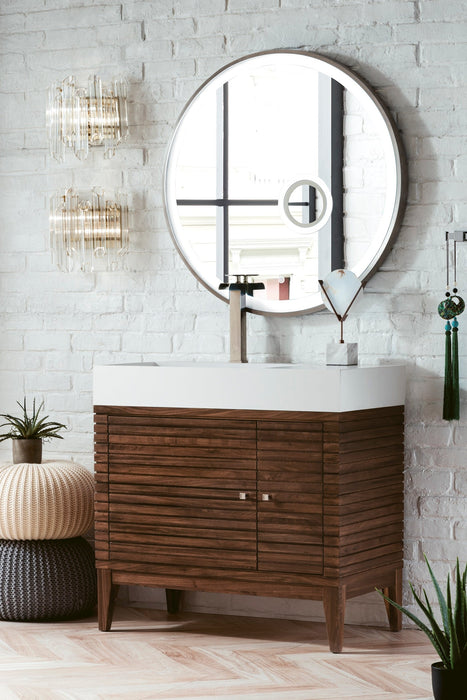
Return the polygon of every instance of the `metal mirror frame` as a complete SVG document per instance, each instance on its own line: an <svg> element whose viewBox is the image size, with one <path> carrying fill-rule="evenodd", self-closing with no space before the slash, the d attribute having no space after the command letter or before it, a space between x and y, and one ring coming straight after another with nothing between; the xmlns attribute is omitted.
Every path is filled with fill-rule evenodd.
<svg viewBox="0 0 467 700"><path fill-rule="evenodd" d="M368 264L356 274L362 283L366 283L379 268L389 253L392 245L399 232L405 210L408 183L407 164L401 136L389 110L368 84L351 69L331 59L313 52L291 49L278 49L251 54L231 62L217 71L204 82L187 102L180 115L168 146L164 167L163 184L163 198L166 221L176 249L190 271L207 289L225 302L229 302L228 291L218 290L218 281L210 281L202 277L195 268L190 259L177 232L171 209L173 198L171 177L172 171L171 158L180 128L192 104L200 94L213 84L220 83L222 74L231 72L246 62L270 55L287 55L308 57L317 70L321 64L328 76L336 79L346 88L352 87L365 98L371 100L386 127L391 146L395 171L394 184L394 204L385 235ZM246 299L246 309L252 313L266 315L300 315L313 313L325 308L322 302L320 291L302 298L283 301L260 300L248 295Z"/></svg>

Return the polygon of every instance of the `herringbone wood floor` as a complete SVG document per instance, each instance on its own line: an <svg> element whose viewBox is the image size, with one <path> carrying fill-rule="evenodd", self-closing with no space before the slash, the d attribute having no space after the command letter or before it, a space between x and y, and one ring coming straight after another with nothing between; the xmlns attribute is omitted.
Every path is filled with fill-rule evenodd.
<svg viewBox="0 0 467 700"><path fill-rule="evenodd" d="M143 700L226 698L234 700L427 700L431 697L430 665L436 655L422 633L413 629L391 634L388 630L346 626L343 654L333 655L328 650L324 624L318 623L187 613L170 617L164 612L133 609L117 609L111 633L98 632L95 618L63 623L22 623L0 622L0 700L110 699L119 698Z"/></svg>

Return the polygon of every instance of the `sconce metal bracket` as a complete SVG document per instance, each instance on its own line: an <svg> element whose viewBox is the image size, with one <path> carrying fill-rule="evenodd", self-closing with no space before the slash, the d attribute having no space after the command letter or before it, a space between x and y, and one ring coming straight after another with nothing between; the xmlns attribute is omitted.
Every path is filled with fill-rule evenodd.
<svg viewBox="0 0 467 700"><path fill-rule="evenodd" d="M467 231L457 230L459 231L450 232L446 232L446 241L453 240L451 241L460 242L466 242L467 240Z"/></svg>

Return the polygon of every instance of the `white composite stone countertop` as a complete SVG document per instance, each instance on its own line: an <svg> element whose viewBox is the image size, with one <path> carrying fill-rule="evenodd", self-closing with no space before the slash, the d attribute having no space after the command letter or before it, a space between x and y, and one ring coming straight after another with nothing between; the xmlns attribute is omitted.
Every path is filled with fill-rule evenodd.
<svg viewBox="0 0 467 700"><path fill-rule="evenodd" d="M94 405L130 406L180 408L200 408L339 412L401 405L405 404L405 365L357 366L318 366L303 364L279 364L179 363L156 363L102 365L94 367Z"/></svg>

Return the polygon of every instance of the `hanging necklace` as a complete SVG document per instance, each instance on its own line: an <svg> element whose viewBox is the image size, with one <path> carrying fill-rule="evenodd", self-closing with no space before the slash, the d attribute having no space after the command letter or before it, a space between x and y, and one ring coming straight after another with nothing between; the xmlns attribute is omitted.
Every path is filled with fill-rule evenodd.
<svg viewBox="0 0 467 700"><path fill-rule="evenodd" d="M457 318L465 309L465 302L457 293L457 248L456 241L454 241L453 272L454 283L451 295L450 288L450 277L449 273L450 263L450 255L448 234L446 234L446 276L447 282L445 298L438 306L438 313L446 321L445 330L445 372L444 385L443 416L445 420L459 419L459 370L458 347L458 329L459 325Z"/></svg>

